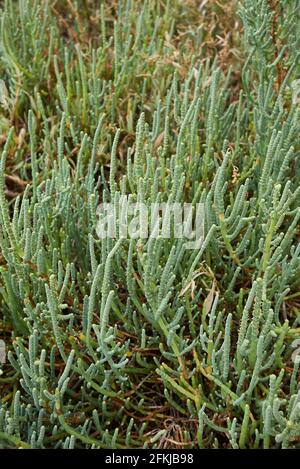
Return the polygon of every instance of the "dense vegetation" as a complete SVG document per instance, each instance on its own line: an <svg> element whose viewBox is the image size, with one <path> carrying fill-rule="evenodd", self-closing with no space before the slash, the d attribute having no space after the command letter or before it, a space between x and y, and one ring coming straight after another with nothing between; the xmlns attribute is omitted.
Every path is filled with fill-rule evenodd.
<svg viewBox="0 0 300 469"><path fill-rule="evenodd" d="M0 447L48 448L300 448L300 355L294 347L300 335L300 243L299 87L300 7L299 0L186 1L6 0L1 2L0 73L0 250L0 338L6 344L7 358L0 366ZM119 206L122 194L147 205L156 202L205 204L205 239L200 249L186 250L180 238L99 239L97 206L104 201Z"/></svg>

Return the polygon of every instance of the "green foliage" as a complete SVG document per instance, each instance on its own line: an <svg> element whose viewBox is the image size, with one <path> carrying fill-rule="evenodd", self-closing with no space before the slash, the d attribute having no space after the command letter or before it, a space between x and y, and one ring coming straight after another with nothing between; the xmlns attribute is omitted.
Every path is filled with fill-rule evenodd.
<svg viewBox="0 0 300 469"><path fill-rule="evenodd" d="M300 334L299 295L300 253L299 104L292 101L291 86L299 71L298 52L299 9L296 1L263 2L243 1L239 13L243 21L246 56L238 85L235 77L240 65L221 67L219 57L205 58L198 50L206 29L180 23L185 2L120 1L114 12L103 1L94 21L75 15L74 29L64 30L79 40L76 44L64 37L52 2L20 1L17 5L7 0L1 13L2 135L4 144L0 164L0 278L1 336L8 347L8 363L1 365L0 440L1 447L48 448L299 448L300 426L299 358L292 360L292 343ZM122 195L146 205L157 202L205 204L205 241L198 250L185 250L183 239L163 237L164 221L158 238L123 239L98 238L97 231L97 206L109 201L118 212ZM10 177L29 183L17 197L6 189ZM96 25L99 44L92 44ZM121 219L116 219L117 235L121 229Z"/></svg>

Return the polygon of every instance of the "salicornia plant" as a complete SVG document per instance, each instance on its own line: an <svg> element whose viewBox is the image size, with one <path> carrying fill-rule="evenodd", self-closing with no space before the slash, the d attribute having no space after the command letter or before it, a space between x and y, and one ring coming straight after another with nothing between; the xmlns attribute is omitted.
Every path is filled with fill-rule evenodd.
<svg viewBox="0 0 300 469"><path fill-rule="evenodd" d="M299 159L300 103L297 98L297 80L300 76L299 45L300 8L296 0L263 1L221 2L214 6L198 2L118 0L117 6L107 2L5 1L1 11L0 74L0 141L2 148L0 164L0 337L7 353L0 361L0 447L33 448L300 448L300 356L295 345L300 333L299 295L300 261L300 172ZM138 236L123 236L123 218L129 204L147 209L154 206L202 207L204 237L196 247L187 250L185 237L174 236L175 220L169 210L157 213L148 233L146 214L137 208L132 214L142 229ZM105 204L112 209L114 236L102 236L98 228ZM235 30L220 44L224 21L233 14ZM221 17L218 28L211 27Z"/></svg>

